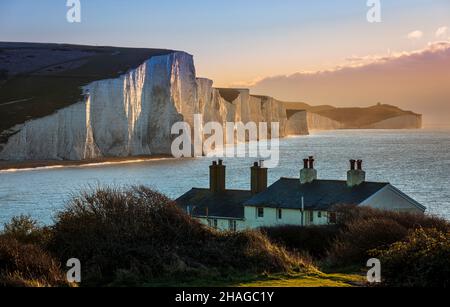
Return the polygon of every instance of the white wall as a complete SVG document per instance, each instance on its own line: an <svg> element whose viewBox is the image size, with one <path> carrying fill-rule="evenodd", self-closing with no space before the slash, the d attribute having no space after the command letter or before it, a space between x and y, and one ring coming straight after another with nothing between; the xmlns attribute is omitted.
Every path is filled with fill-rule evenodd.
<svg viewBox="0 0 450 307"><path fill-rule="evenodd" d="M406 197L397 192L392 186L388 185L372 196L360 204L362 206L366 206L371 207L376 209L394 211L403 212L420 213L424 212L416 206Z"/></svg>
<svg viewBox="0 0 450 307"><path fill-rule="evenodd" d="M213 221L217 219L217 230L224 231L230 231L230 219L220 218L216 218L210 217L209 219L205 218L197 218L201 223L207 226L210 226L209 221L211 221L211 225L213 225ZM247 229L246 225L244 220L233 220L236 221L236 231L241 231Z"/></svg>
<svg viewBox="0 0 450 307"><path fill-rule="evenodd" d="M245 207L245 220L239 220L235 219L236 223L236 231L242 231L248 229L256 229L262 227L272 227L288 225L301 226L302 224L302 217L301 210L282 209L282 218L279 220L277 213L277 209L273 208L264 208L264 218L257 218L257 208L253 207ZM313 226L328 225L328 212L324 211L304 211L304 226ZM201 223L207 226L214 225L214 220L217 220L217 229L221 231L230 231L230 219L209 217L210 218L197 218ZM313 221L311 224L310 215L313 214ZM318 216L320 212L321 217Z"/></svg>
<svg viewBox="0 0 450 307"><path fill-rule="evenodd" d="M257 218L257 207L245 207L245 218L246 226L251 229L262 227L270 227L288 225L293 225L302 226L302 217L301 210L282 209L282 218L278 220L277 209L264 207L264 218ZM319 211L305 211L304 218L304 226L315 225L328 225L328 217L327 212L321 210L321 216L319 219ZM310 222L310 217L311 213L313 216L313 223Z"/></svg>

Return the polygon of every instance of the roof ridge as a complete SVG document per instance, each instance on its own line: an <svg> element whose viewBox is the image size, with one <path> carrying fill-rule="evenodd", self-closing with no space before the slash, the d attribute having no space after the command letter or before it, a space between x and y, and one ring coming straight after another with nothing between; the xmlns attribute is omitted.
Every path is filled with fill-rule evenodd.
<svg viewBox="0 0 450 307"><path fill-rule="evenodd" d="M313 181L326 182L347 182L346 180L334 179L316 179ZM368 181L364 181L364 183L382 184L390 184L390 182L384 182ZM299 178L281 177L280 176L280 180L300 180Z"/></svg>

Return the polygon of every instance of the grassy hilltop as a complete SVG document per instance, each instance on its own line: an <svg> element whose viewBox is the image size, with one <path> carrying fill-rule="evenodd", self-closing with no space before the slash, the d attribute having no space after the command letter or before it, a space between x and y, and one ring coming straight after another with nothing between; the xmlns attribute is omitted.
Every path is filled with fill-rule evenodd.
<svg viewBox="0 0 450 307"><path fill-rule="evenodd" d="M305 110L328 118L343 124L344 129L355 129L364 128L371 125L388 119L405 115L420 116L422 115L409 111L403 110L395 106L384 104L379 104L368 107L335 107L328 105L312 106L308 104L300 102L301 103L289 102L284 104L289 113L294 113L299 110Z"/></svg>
<svg viewBox="0 0 450 307"><path fill-rule="evenodd" d="M154 56L169 54L172 50L85 46L61 44L10 43L0 42L0 132L7 130L17 124L21 124L30 119L46 116L53 113L57 110L75 103L82 99L81 87L97 80L115 78L131 69L136 68L146 60Z"/></svg>

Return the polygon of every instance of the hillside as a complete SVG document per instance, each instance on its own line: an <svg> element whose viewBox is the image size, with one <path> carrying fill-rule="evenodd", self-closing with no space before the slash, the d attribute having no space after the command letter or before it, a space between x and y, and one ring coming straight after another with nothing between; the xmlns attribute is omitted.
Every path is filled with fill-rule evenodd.
<svg viewBox="0 0 450 307"><path fill-rule="evenodd" d="M213 80L197 77L193 56L185 52L156 49L141 49L50 44L12 43L0 43L0 159L9 161L50 160L86 160L102 158L159 155L170 155L173 138L171 127L182 119L190 124L194 123L195 114L202 113L204 122L280 123L279 136L302 135L314 130L330 130L352 128L377 129L392 129L417 128L421 126L421 116L390 106L380 105L369 108L336 108L328 105L313 106L303 103L284 103L272 97L251 95L249 89L235 89L213 88Z"/></svg>
<svg viewBox="0 0 450 307"><path fill-rule="evenodd" d="M58 44L10 43L0 42L0 132L31 119L47 116L62 108L82 100L82 93L81 86L97 80L116 78L129 70L137 67L145 61L153 56L169 54L172 50L104 47Z"/></svg>
<svg viewBox="0 0 450 307"><path fill-rule="evenodd" d="M306 103L300 102L285 102L285 106L287 110L293 110L291 111L299 110L303 110L311 112L315 112L315 113L327 110L331 110L335 109L335 107L328 105L326 105L312 106Z"/></svg>
<svg viewBox="0 0 450 307"><path fill-rule="evenodd" d="M379 104L369 107L359 107L339 108L326 105L314 106L304 103L297 103L289 102L285 104L288 114L291 115L297 111L301 110L305 110L311 113L314 113L340 123L344 129L375 128L377 123L384 122L391 119L409 115L413 117L420 117L422 116L411 111L405 111L395 106L383 104Z"/></svg>
<svg viewBox="0 0 450 307"><path fill-rule="evenodd" d="M330 118L343 124L345 128L363 128L384 120L405 115L410 115L417 116L419 115L409 111L404 111L397 107L389 105L383 105L379 104L377 105L365 108L338 108L331 110L323 110L316 113L326 117Z"/></svg>

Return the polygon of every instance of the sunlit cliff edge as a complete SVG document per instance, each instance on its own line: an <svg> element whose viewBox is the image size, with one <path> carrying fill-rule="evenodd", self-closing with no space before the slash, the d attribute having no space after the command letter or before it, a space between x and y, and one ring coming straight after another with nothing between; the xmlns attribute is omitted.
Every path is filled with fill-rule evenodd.
<svg viewBox="0 0 450 307"><path fill-rule="evenodd" d="M280 122L280 137L291 135L304 135L316 130L353 129L408 129L421 127L421 115L401 110L393 106L379 105L369 108L334 108L330 106L314 107L299 103L286 103L271 97L251 95L249 89L214 89L212 80L197 77L193 57L185 52L156 49L138 49L45 44L0 43L0 117L1 122L0 159L7 160L84 160L105 157L119 157L170 154L172 142L175 136L170 134L172 125L181 120L193 125L194 114L203 114L203 122Z"/></svg>

